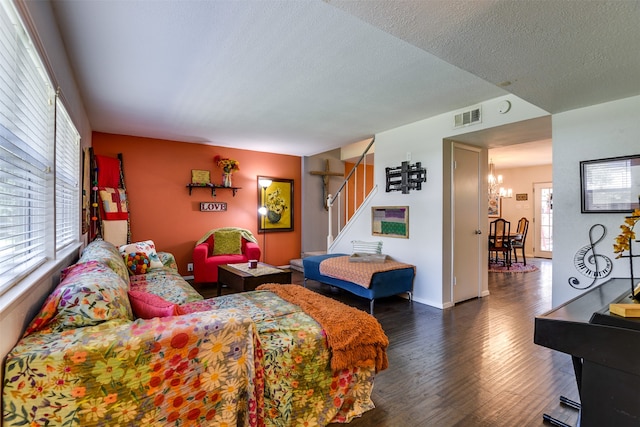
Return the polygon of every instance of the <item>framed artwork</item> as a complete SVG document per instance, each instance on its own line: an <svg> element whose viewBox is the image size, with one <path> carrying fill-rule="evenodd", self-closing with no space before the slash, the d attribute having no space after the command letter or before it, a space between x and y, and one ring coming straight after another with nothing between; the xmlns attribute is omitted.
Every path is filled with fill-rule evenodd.
<svg viewBox="0 0 640 427"><path fill-rule="evenodd" d="M290 179L286 179L258 176L258 183L263 179L271 180L271 184L265 189L258 184L258 204L259 212L264 211L258 214L258 233L267 232L293 231L294 205L294 181Z"/></svg>
<svg viewBox="0 0 640 427"><path fill-rule="evenodd" d="M580 161L581 203L581 213L628 213L640 207L640 154L628 156L585 161Z"/></svg>
<svg viewBox="0 0 640 427"><path fill-rule="evenodd" d="M501 197L497 194L493 195L489 193L488 200L488 218L499 218L501 214Z"/></svg>
<svg viewBox="0 0 640 427"><path fill-rule="evenodd" d="M210 172L207 170L192 170L191 172L192 176L191 183L195 185L203 185L211 183L210 178Z"/></svg>
<svg viewBox="0 0 640 427"><path fill-rule="evenodd" d="M390 206L388 207L372 207L372 234L375 236L380 236L404 238L409 238L409 206Z"/></svg>

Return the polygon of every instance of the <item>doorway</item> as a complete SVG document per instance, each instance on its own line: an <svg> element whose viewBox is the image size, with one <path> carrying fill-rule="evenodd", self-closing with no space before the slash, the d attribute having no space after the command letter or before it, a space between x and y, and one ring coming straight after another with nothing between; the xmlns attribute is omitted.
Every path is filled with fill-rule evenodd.
<svg viewBox="0 0 640 427"><path fill-rule="evenodd" d="M445 299L443 306L447 308L462 300L463 296L456 293L461 279L459 275L463 269L474 274L478 265L480 286L470 298L488 296L488 268L487 261L488 247L485 234L467 234L465 241L460 242L459 237L465 235L458 225L456 215L460 210L455 204L454 165L454 143L480 150L481 159L478 195L481 199L481 225L478 229L485 233L488 228L487 196L488 192L487 172L489 160L489 150L503 149L502 158L492 155L494 162L515 174L509 185L514 184L514 197L523 192L527 197L524 202L518 202L517 196L507 200L511 204L515 203L511 214L516 222L522 216L533 218L533 212L524 212L532 209L531 205L532 197L530 193L532 182L551 181L548 177L521 176L521 169L530 165L532 161L545 157L544 163L533 163L549 167L551 160L551 115L541 117L461 134L444 139L445 148L443 154L444 182L443 217L443 295ZM480 246L480 257L468 258L463 252L459 252L460 246L475 246L476 241ZM520 159L530 164L524 165L507 165L507 160ZM523 154L523 147L532 148ZM448 295L451 299L446 301Z"/></svg>

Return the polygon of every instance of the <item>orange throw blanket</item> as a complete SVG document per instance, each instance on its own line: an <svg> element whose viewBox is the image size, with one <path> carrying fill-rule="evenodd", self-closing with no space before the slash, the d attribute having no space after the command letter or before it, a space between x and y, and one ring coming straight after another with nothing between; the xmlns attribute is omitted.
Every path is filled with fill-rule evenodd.
<svg viewBox="0 0 640 427"><path fill-rule="evenodd" d="M283 299L302 308L305 312L321 325L326 334L329 347L332 353L331 362L332 371L336 371L356 366L369 366L375 364L376 373L388 367L388 360L386 352L389 342L387 337L378 321L372 316L367 313L334 300L307 289L299 285L265 284L255 288L259 290L266 290L274 293Z"/></svg>

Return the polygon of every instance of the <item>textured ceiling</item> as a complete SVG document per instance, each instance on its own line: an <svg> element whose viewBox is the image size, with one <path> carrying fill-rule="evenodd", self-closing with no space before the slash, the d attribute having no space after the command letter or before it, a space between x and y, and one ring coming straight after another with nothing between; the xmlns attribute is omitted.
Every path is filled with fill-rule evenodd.
<svg viewBox="0 0 640 427"><path fill-rule="evenodd" d="M331 4L367 22L487 81L497 85L512 83L504 87L510 92L551 113L556 113L640 94L640 2L636 0L546 0L526 1L504 0L433 0L405 1L330 0Z"/></svg>
<svg viewBox="0 0 640 427"><path fill-rule="evenodd" d="M640 9L638 1L480 1L243 1L56 0L51 2L94 131L151 137L297 155L311 155L365 139L373 134L442 113L456 110L511 92L551 113L640 94Z"/></svg>

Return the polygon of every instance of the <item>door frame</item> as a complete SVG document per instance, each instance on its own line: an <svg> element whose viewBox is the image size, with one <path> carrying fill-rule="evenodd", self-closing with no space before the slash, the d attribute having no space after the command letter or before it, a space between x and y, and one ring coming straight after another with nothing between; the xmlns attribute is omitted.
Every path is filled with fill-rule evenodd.
<svg viewBox="0 0 640 427"><path fill-rule="evenodd" d="M454 218L453 195L454 168L453 159L454 145L469 148L480 152L479 166L480 218L484 218L482 214L484 208L482 195L488 193L488 182L483 178L488 172L488 148L460 142L449 139L444 139L443 162L443 283L442 296L448 300L443 301L443 308L453 307L454 247ZM489 296L488 283L488 268L487 263L483 262L488 256L488 250L487 245L481 245L478 262L480 270L479 297ZM480 225L482 236L486 236L488 225L487 221L481 220Z"/></svg>

